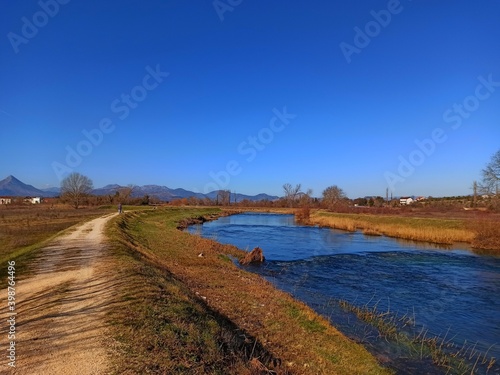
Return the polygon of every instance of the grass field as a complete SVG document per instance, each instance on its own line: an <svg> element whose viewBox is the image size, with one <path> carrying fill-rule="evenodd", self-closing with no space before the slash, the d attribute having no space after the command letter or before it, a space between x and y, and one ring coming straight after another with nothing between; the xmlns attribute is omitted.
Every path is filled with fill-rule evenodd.
<svg viewBox="0 0 500 375"><path fill-rule="evenodd" d="M95 208L84 208L76 210L68 206L61 205L52 207L45 205L9 206L5 205L0 207L0 264L4 264L9 260L16 260L20 274L27 275L24 271L23 265L28 263L34 252L38 248L46 241L52 238L60 232L80 222L101 216L111 211L111 207ZM4 281L6 272L6 267L0 267L0 276Z"/></svg>
<svg viewBox="0 0 500 375"><path fill-rule="evenodd" d="M127 280L119 292L123 297L123 307L112 314L115 335L120 343L121 354L115 364L116 373L223 374L269 374L271 369L279 374L388 374L364 348L348 339L305 305L292 299L289 295L276 289L260 277L236 267L230 257L241 257L243 252L234 247L180 231L175 227L185 218L216 214L218 209L194 209L176 208L137 213L129 213L118 218L110 229L115 254L120 263L119 269Z"/></svg>

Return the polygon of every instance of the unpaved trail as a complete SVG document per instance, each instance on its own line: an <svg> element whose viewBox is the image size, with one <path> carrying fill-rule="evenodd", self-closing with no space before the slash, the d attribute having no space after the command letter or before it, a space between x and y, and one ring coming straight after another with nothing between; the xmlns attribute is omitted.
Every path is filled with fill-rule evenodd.
<svg viewBox="0 0 500 375"><path fill-rule="evenodd" d="M103 232L105 222L117 214L110 214L85 223L72 232L58 238L39 251L37 258L30 265L33 276L16 281L16 369L9 367L5 351L2 355L0 373L36 375L106 374L108 370L109 339L106 333L105 311L112 306L114 298L113 291L117 281L113 274L113 266L105 244ZM2 322L7 320L7 308L2 308ZM7 332L3 329L1 343L7 342ZM1 291L2 301L7 294L5 289ZM15 275L19 278L23 275Z"/></svg>

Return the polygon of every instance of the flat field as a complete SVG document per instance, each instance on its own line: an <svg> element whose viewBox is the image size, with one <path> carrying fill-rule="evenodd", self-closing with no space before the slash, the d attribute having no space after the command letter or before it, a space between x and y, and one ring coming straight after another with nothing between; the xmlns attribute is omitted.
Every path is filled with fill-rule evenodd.
<svg viewBox="0 0 500 375"><path fill-rule="evenodd" d="M22 256L27 256L31 250L60 232L80 222L101 216L107 213L112 212L111 207L97 208L85 208L75 209L65 205L52 205L41 204L37 205L25 205L21 206L7 205L0 205L0 262L4 263L8 260Z"/></svg>

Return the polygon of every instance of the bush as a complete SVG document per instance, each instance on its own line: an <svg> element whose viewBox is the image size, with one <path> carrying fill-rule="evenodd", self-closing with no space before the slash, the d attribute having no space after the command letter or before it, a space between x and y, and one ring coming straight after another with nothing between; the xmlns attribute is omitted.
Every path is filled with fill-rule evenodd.
<svg viewBox="0 0 500 375"><path fill-rule="evenodd" d="M500 250L500 220L493 220L479 219L471 223L471 228L475 233L474 239L472 243L472 247L477 249Z"/></svg>
<svg viewBox="0 0 500 375"><path fill-rule="evenodd" d="M297 221L303 223L307 223L310 217L310 208L309 206L305 206L296 211L295 216L295 217Z"/></svg>

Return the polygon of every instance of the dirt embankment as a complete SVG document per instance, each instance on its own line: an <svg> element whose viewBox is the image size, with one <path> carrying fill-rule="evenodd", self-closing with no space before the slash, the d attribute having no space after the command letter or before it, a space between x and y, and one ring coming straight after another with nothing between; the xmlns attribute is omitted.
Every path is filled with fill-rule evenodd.
<svg viewBox="0 0 500 375"><path fill-rule="evenodd" d="M177 229L182 230L186 229L189 225L202 224L209 221L217 220L218 218L232 215L244 212L239 210L235 210L229 211L230 210L225 210L217 213L206 215L200 215L200 216L183 219L178 222Z"/></svg>
<svg viewBox="0 0 500 375"><path fill-rule="evenodd" d="M15 339L16 355L15 368L9 367L5 358L0 368L2 373L23 374L105 374L108 370L108 354L110 343L106 341L105 311L113 304L113 287L119 282L111 276L112 264L104 240L103 230L105 224L114 214L87 222L66 235L60 237L39 251L37 256L29 266L31 276L24 278L16 273L16 335ZM5 309L1 319L5 322L8 318ZM7 292L4 288L1 296L7 296ZM3 335L2 343L7 340L7 335Z"/></svg>

